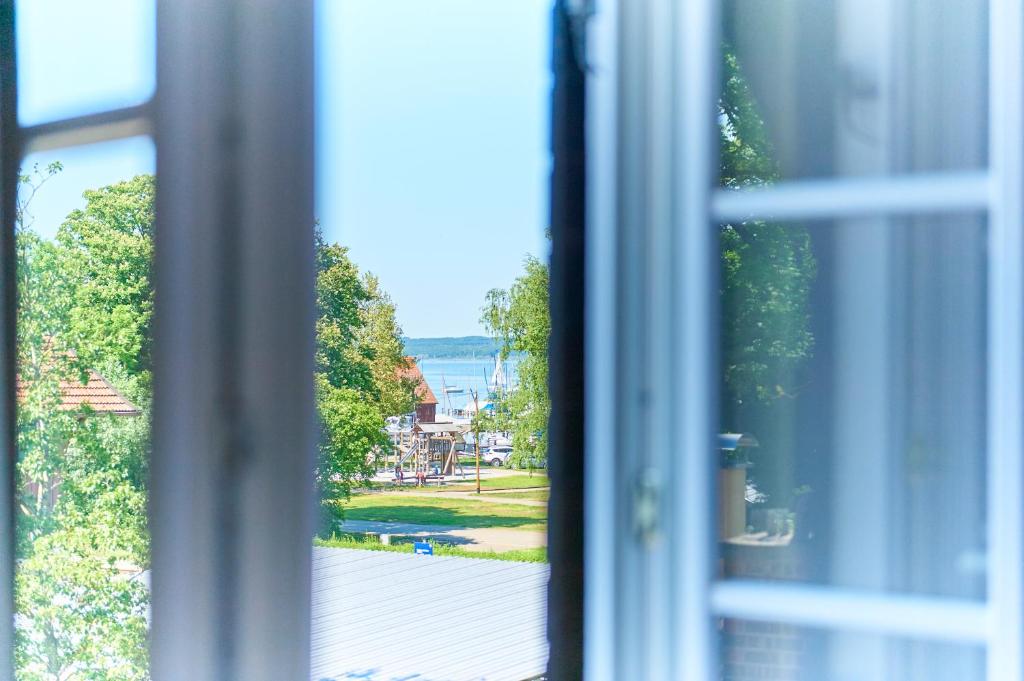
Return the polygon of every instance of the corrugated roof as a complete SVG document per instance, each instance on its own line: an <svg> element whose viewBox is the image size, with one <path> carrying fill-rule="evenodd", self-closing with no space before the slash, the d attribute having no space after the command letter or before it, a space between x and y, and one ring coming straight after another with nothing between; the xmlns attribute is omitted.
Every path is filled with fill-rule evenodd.
<svg viewBox="0 0 1024 681"><path fill-rule="evenodd" d="M317 681L414 679L418 681L525 681L544 673L548 652L546 637L546 588L549 572L546 564L316 547L313 551L312 636L312 680Z"/></svg>
<svg viewBox="0 0 1024 681"><path fill-rule="evenodd" d="M122 395L105 379L95 371L90 370L85 384L75 381L61 381L60 385L62 402L59 409L63 411L75 411L85 405L95 412L120 415L138 415L141 411ZM17 392L19 400L23 398L25 386L20 376L17 381Z"/></svg>
<svg viewBox="0 0 1024 681"><path fill-rule="evenodd" d="M438 404L438 400L427 383L418 366L414 357L405 357L406 367L400 367L397 371L399 377L405 379L411 379L417 381L415 392L416 399L419 404Z"/></svg>

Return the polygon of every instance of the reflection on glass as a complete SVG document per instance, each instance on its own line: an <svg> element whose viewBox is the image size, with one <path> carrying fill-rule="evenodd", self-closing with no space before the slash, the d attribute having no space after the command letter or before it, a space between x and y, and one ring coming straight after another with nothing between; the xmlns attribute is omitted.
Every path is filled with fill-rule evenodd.
<svg viewBox="0 0 1024 681"><path fill-rule="evenodd" d="M150 333L153 299L151 280L154 184L152 144L147 140L130 141L38 155L24 160L19 190L16 236L18 290L18 489L16 603L16 659L18 678L48 680L82 678L139 680L148 678L148 538L146 510L151 390Z"/></svg>
<svg viewBox="0 0 1024 681"><path fill-rule="evenodd" d="M16 4L19 119L24 126L142 103L153 94L155 82L155 2L151 0L18 0Z"/></svg>
<svg viewBox="0 0 1024 681"><path fill-rule="evenodd" d="M725 577L811 581L860 588L979 598L984 594L985 480L986 233L984 220L969 216L933 216L904 219L863 219L806 224L751 221L722 226L722 387L719 485L721 566Z"/></svg>
<svg viewBox="0 0 1024 681"><path fill-rule="evenodd" d="M984 651L980 648L843 632L829 632L773 622L757 622L742 620L720 620L723 681L876 681L882 679L898 679L902 681L973 681L985 678Z"/></svg>
<svg viewBox="0 0 1024 681"><path fill-rule="evenodd" d="M768 3L755 0L729 0L725 4L721 104L723 157L734 166L723 170L722 185L766 182L778 178L871 175L983 168L986 162L987 88L986 3L943 0L924 3L911 0L796 0Z"/></svg>

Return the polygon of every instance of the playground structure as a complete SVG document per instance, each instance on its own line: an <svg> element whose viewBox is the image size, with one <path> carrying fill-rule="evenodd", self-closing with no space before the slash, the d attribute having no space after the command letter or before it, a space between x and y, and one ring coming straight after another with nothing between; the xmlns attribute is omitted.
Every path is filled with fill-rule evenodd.
<svg viewBox="0 0 1024 681"><path fill-rule="evenodd" d="M457 445L465 442L464 434L468 431L468 426L451 423L417 423L410 429L392 434L393 453L384 459L389 469L401 468L404 472L413 474L422 473L431 476L443 476L454 475L459 464Z"/></svg>

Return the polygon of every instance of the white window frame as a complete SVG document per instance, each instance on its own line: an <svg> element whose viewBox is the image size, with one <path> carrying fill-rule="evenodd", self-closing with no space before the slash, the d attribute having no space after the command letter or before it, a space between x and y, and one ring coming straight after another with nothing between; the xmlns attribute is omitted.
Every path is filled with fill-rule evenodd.
<svg viewBox="0 0 1024 681"><path fill-rule="evenodd" d="M23 158L32 153L106 142L131 137L151 135L153 115L152 102L25 126L19 123L17 107L17 74L14 0L3 0L0 4L0 146L0 311L0 395L4 396L0 419L0 523L4 539L0 544L0 679L14 679L14 579L15 575L16 471L18 456L16 444L16 329L17 309L15 231L18 178Z"/></svg>
<svg viewBox="0 0 1024 681"><path fill-rule="evenodd" d="M154 425L151 467L152 603L151 675L155 680L308 679L315 416L313 397L313 0L159 0L157 16L157 92L144 104L22 127L17 118L14 0L0 0L0 195L0 310L0 390L4 396L0 419L0 523L6 539L0 543L0 679L13 679L14 566L16 309L14 232L18 169L25 154L146 135L154 139L157 151L156 304L154 340Z"/></svg>
<svg viewBox="0 0 1024 681"><path fill-rule="evenodd" d="M837 631L857 631L984 646L990 681L1024 680L1024 433L1021 422L1024 411L1024 133L1024 12L1021 0L989 1L989 167L983 171L856 179L794 180L756 189L729 190L717 188L717 81L719 10L716 0L598 0L588 31L588 107L587 400L585 676L591 681L631 678L716 681L719 670L717 619L725 617L780 622ZM716 554L712 456L717 380L709 368L716 366L717 250L712 224L739 218L821 219L963 210L982 211L988 216L987 596L983 601L879 593L804 584L714 579ZM675 425L674 461L654 452L664 435L646 436L668 422ZM683 478L676 494L656 482L671 476Z"/></svg>
<svg viewBox="0 0 1024 681"><path fill-rule="evenodd" d="M152 675L154 679L263 680L308 679L315 454L314 345L313 17L313 0L169 0L159 3L156 120L157 164L157 219L155 255L154 414L151 508L153 575Z"/></svg>

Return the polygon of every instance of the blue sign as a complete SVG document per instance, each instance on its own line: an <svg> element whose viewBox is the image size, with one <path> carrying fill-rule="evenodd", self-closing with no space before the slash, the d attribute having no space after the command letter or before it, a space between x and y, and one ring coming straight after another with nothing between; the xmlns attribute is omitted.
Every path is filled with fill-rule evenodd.
<svg viewBox="0 0 1024 681"><path fill-rule="evenodd" d="M433 549L431 544L427 542L414 542L414 553L418 555L433 555Z"/></svg>

